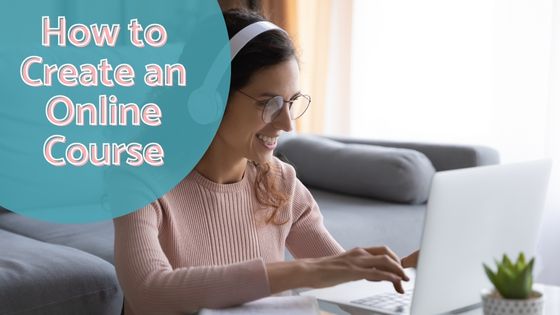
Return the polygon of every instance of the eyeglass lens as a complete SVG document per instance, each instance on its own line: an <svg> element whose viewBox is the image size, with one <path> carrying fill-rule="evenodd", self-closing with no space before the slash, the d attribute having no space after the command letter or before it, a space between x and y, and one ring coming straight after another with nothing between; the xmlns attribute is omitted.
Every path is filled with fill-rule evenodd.
<svg viewBox="0 0 560 315"><path fill-rule="evenodd" d="M268 123L274 120L280 113L285 103L283 98L280 96L275 96L268 101L265 107L263 114L263 120ZM305 95L300 95L295 99L286 103L289 107L289 113L292 120L296 119L303 115L307 109L310 103L310 99Z"/></svg>

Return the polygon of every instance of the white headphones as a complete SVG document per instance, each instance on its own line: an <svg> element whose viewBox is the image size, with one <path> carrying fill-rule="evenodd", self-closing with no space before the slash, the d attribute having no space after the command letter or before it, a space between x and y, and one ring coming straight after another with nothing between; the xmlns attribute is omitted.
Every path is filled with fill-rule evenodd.
<svg viewBox="0 0 560 315"><path fill-rule="evenodd" d="M286 33L283 29L272 23L267 21L259 21L251 24L245 27L233 36L229 42L230 49L228 49L228 45L224 46L209 69L208 73L204 80L202 85L192 92L188 100L188 107L191 117L198 123L204 125L214 122L220 118L221 109L225 105L217 89L226 69L220 67L219 61L227 58L227 54L230 53L230 61L232 61L242 48L248 44L253 39L264 32L276 29Z"/></svg>

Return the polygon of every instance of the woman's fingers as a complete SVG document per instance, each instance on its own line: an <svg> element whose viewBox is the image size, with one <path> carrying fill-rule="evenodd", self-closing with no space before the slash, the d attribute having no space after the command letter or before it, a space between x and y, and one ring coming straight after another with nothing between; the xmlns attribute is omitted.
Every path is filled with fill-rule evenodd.
<svg viewBox="0 0 560 315"><path fill-rule="evenodd" d="M320 273L323 275L315 286L320 287L329 286L343 282L361 279L366 279L372 281L390 281L397 292L404 293L404 290L401 281L410 281L401 265L401 263L396 254L387 247L373 247L371 248L355 248L343 254L324 258L318 261L322 267L317 270L324 270ZM330 273L330 277L325 275Z"/></svg>
<svg viewBox="0 0 560 315"><path fill-rule="evenodd" d="M418 263L419 253L419 249L411 254L405 257L401 260L401 264L403 267L404 268L416 268Z"/></svg>
<svg viewBox="0 0 560 315"><path fill-rule="evenodd" d="M401 278L396 275L392 273L377 269L363 269L364 279L371 281L388 281L392 283L396 291L402 294L405 293L401 282Z"/></svg>
<svg viewBox="0 0 560 315"><path fill-rule="evenodd" d="M376 256L370 255L368 256L364 256L357 259L356 262L360 267L365 268L373 268L394 274L405 281L409 281L409 279L401 265L393 260L392 258L386 255L378 255Z"/></svg>
<svg viewBox="0 0 560 315"><path fill-rule="evenodd" d="M393 259L396 262L400 264L400 260L399 258L389 247L385 246L380 246L382 247L374 247L364 248L367 252L373 255L387 255Z"/></svg>

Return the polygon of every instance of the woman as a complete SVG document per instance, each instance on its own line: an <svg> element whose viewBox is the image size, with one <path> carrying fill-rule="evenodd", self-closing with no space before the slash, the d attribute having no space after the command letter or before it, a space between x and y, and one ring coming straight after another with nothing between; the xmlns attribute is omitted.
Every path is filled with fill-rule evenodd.
<svg viewBox="0 0 560 315"><path fill-rule="evenodd" d="M209 148L193 171L168 193L149 205L133 213L115 219L115 264L119 280L125 294L125 314L174 314L197 311L202 308L219 308L239 304L300 287L326 287L353 280L391 281L398 292L403 292L400 280L408 280L397 256L386 247L358 248L346 252L331 236L325 228L317 205L310 193L296 177L293 168L274 157L273 152L279 134L292 130L292 120L298 118L309 105L310 99L299 92L299 70L292 43L284 31L270 24L258 23L264 19L253 13L237 10L224 13L230 39L243 30L250 39L246 44L234 38L230 44L239 49L232 62L230 94L222 122ZM286 246L297 260L283 261Z"/></svg>

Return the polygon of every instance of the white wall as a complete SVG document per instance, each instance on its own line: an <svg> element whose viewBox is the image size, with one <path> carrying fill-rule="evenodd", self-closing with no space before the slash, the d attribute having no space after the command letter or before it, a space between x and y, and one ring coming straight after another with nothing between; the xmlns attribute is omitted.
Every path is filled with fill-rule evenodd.
<svg viewBox="0 0 560 315"><path fill-rule="evenodd" d="M559 11L553 0L478 0L460 1L438 0L421 1L409 0L354 0L352 45L350 126L349 135L366 138L447 143L484 144L499 149L503 163L533 159L548 156L556 160L539 249L539 281L560 284L560 233L557 228L560 224L560 128L560 82L557 77L559 48L558 15L553 17L553 10Z"/></svg>

